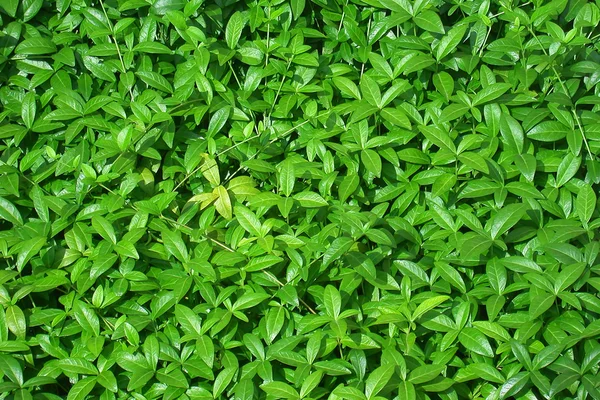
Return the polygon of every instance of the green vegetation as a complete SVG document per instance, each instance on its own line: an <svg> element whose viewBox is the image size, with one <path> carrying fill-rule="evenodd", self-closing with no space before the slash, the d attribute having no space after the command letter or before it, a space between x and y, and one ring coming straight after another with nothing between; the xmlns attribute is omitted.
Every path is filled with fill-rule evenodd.
<svg viewBox="0 0 600 400"><path fill-rule="evenodd" d="M600 399L600 260L598 190L600 186L600 12L597 1L575 0L190 0L0 0L0 399L329 400Z"/></svg>

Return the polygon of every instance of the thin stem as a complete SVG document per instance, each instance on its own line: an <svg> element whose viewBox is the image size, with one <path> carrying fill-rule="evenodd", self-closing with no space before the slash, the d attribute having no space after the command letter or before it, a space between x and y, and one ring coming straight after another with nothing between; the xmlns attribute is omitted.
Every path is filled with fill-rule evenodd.
<svg viewBox="0 0 600 400"><path fill-rule="evenodd" d="M237 75L235 71L232 66L231 61L228 61L228 65L237 83L239 88L241 89L242 87L240 80L239 80Z"/></svg>
<svg viewBox="0 0 600 400"><path fill-rule="evenodd" d="M271 14L271 8L270 3L267 8L268 12L267 33L266 44L267 50L265 56L265 67L269 66L268 65L269 56L270 40L270 34Z"/></svg>
<svg viewBox="0 0 600 400"><path fill-rule="evenodd" d="M272 139L265 145L258 150L251 156L250 156L248 160L252 160L266 148L278 140L285 138L288 135L299 128L311 121L306 120L301 123L293 127L286 131L282 135L275 137L277 138ZM227 178L227 181L231 180L234 177L241 171L245 168L241 165L236 171ZM330 112L330 109L316 116L318 118L324 116ZM247 141L258 136L254 136L245 140Z"/></svg>
<svg viewBox="0 0 600 400"><path fill-rule="evenodd" d="M576 107L573 103L571 110L574 118L576 122L584 143L586 147L587 152L591 160L596 159L592 153L590 148L579 118L576 111ZM571 96L568 91L563 81L555 67L553 63L554 59L553 58L550 66L564 93L566 95L570 98ZM528 24L527 28L531 34L539 44L544 54L548 57L550 56L539 39L531 27Z"/></svg>
<svg viewBox="0 0 600 400"><path fill-rule="evenodd" d="M269 119L272 113L277 102L277 100L279 96L285 81L287 77L287 74L291 65L293 59L293 55L288 62L287 65L286 69L286 73L283 75L275 97L273 101L273 103L267 117Z"/></svg>
<svg viewBox="0 0 600 400"><path fill-rule="evenodd" d="M235 250L215 239L209 237L205 235L201 235L206 239L218 245L224 249L230 252L235 252ZM266 275L273 281L276 282L281 288L286 285L279 280L271 273L265 270L261 271ZM167 217L161 215L160 218L164 220L169 222L191 230L191 228L184 224L178 222ZM299 300L313 315L317 313L303 300L300 297Z"/></svg>
<svg viewBox="0 0 600 400"><path fill-rule="evenodd" d="M121 52L117 41L116 38L113 25L107 14L104 4L102 0L100 0L100 4L102 9L105 16L111 32L111 37L108 38L109 42L110 42L112 36L112 40L113 39L121 65L123 69L123 73L127 72ZM130 88L129 86L129 93L131 97L132 102L134 98L134 97L131 86Z"/></svg>

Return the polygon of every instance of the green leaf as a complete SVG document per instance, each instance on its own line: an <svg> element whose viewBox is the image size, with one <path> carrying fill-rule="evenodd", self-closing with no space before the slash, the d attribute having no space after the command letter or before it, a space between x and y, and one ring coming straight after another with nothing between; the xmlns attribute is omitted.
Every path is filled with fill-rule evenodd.
<svg viewBox="0 0 600 400"><path fill-rule="evenodd" d="M247 379L243 379L237 383L235 391L235 398L242 400L252 400L254 397L254 385L251 380Z"/></svg>
<svg viewBox="0 0 600 400"><path fill-rule="evenodd" d="M342 180L339 186L338 191L338 195L341 202L345 202L356 190L359 186L360 180L358 176L354 174L350 174L345 176Z"/></svg>
<svg viewBox="0 0 600 400"><path fill-rule="evenodd" d="M169 230L163 230L161 233L163 243L167 252L173 256L181 262L185 262L189 261L189 256L187 248L181 236L178 232L174 232Z"/></svg>
<svg viewBox="0 0 600 400"><path fill-rule="evenodd" d="M411 371L408 377L408 381L414 384L422 384L428 382L432 380L440 374L447 366L443 365L429 364L431 365L422 365L418 367Z"/></svg>
<svg viewBox="0 0 600 400"><path fill-rule="evenodd" d="M279 186L282 193L288 198L292 193L294 188L296 178L295 173L294 163L289 159L284 162L281 165L279 176Z"/></svg>
<svg viewBox="0 0 600 400"><path fill-rule="evenodd" d="M23 224L23 220L21 215L19 211L14 204L0 196L0 218L4 220L8 221L15 225L22 226Z"/></svg>
<svg viewBox="0 0 600 400"><path fill-rule="evenodd" d="M557 174L556 183L557 187L563 186L571 180L575 175L578 171L581 164L581 157L576 156L569 152L562 160L558 167Z"/></svg>
<svg viewBox="0 0 600 400"><path fill-rule="evenodd" d="M305 0L292 0L290 3L294 19L298 19L300 17L304 10L305 6Z"/></svg>
<svg viewBox="0 0 600 400"><path fill-rule="evenodd" d="M450 174L444 174L437 177L433 184L431 194L436 197L442 196L446 194L453 188L457 181L456 175Z"/></svg>
<svg viewBox="0 0 600 400"><path fill-rule="evenodd" d="M468 365L466 369L468 372L486 381L497 383L504 383L505 379L503 375L495 368L489 364L481 363L474 363Z"/></svg>
<svg viewBox="0 0 600 400"><path fill-rule="evenodd" d="M16 15L19 3L19 1L17 0L8 0L3 4L1 5L8 15L14 18Z"/></svg>
<svg viewBox="0 0 600 400"><path fill-rule="evenodd" d="M37 109L36 104L35 94L32 92L28 92L25 96L22 103L21 116L25 125L27 129L31 129L34 123Z"/></svg>
<svg viewBox="0 0 600 400"><path fill-rule="evenodd" d="M433 32L435 33L444 34L445 32L442 22L438 14L430 10L426 10L419 13L414 19L415 24L419 27L427 31Z"/></svg>
<svg viewBox="0 0 600 400"><path fill-rule="evenodd" d="M357 100L362 100L361 94L357 86L354 82L347 78L342 76L334 77L332 80L333 83L345 96L354 98Z"/></svg>
<svg viewBox="0 0 600 400"><path fill-rule="evenodd" d="M544 294L539 294L532 297L532 300L529 308L529 312L532 319L534 319L540 316L545 312L553 305L555 300L555 296L547 293L542 293Z"/></svg>
<svg viewBox="0 0 600 400"><path fill-rule="evenodd" d="M276 399L299 399L300 397L299 393L291 386L283 382L272 381L261 385L260 388L269 395Z"/></svg>
<svg viewBox="0 0 600 400"><path fill-rule="evenodd" d="M382 163L381 158L378 153L373 150L366 149L361 151L361 159L366 169L373 174L378 177L381 175L382 167Z"/></svg>
<svg viewBox="0 0 600 400"><path fill-rule="evenodd" d="M531 129L527 133L527 137L533 140L543 142L555 142L565 138L567 134L567 128L559 122L555 121L546 121L537 125Z"/></svg>
<svg viewBox="0 0 600 400"><path fill-rule="evenodd" d="M218 212L226 219L230 220L233 216L232 215L233 210L232 209L231 199L227 190L221 185L215 188L213 192L218 196L215 202L215 207Z"/></svg>
<svg viewBox="0 0 600 400"><path fill-rule="evenodd" d="M584 225L588 224L593 214L596 207L597 201L597 197L595 192L590 186L584 185L579 190L576 201L576 206L577 214L580 220Z"/></svg>
<svg viewBox="0 0 600 400"><path fill-rule="evenodd" d="M201 169L202 175L214 186L220 185L221 181L218 165L215 159L205 156Z"/></svg>
<svg viewBox="0 0 600 400"><path fill-rule="evenodd" d="M114 244L117 242L115 231L111 223L103 217L97 215L92 217L92 226L104 239L108 240Z"/></svg>
<svg viewBox="0 0 600 400"><path fill-rule="evenodd" d="M159 382L172 387L187 389L189 387L189 383L180 368L174 369L170 368L168 369L165 368L157 371L156 376Z"/></svg>
<svg viewBox="0 0 600 400"><path fill-rule="evenodd" d="M312 373L306 378L302 384L300 392L300 398L304 398L309 394L315 389L317 388L322 379L323 375L322 371L317 371Z"/></svg>
<svg viewBox="0 0 600 400"><path fill-rule="evenodd" d="M304 207L309 208L323 207L328 205L328 202L322 197L318 194L313 192L309 192L305 191L306 192L300 192L292 197L299 202L300 206Z"/></svg>
<svg viewBox="0 0 600 400"><path fill-rule="evenodd" d="M341 297L339 292L333 285L328 285L325 289L323 297L323 300L326 312L328 316L336 320L337 320L340 314L341 310Z"/></svg>
<svg viewBox="0 0 600 400"><path fill-rule="evenodd" d="M453 27L439 42L435 50L435 58L439 61L454 51L458 45L462 40L467 30L468 25L464 24L460 24Z"/></svg>
<svg viewBox="0 0 600 400"><path fill-rule="evenodd" d="M437 91L441 93L447 101L449 100L454 91L455 83L451 75L443 70L438 73L434 74L433 78L433 82L435 87Z"/></svg>
<svg viewBox="0 0 600 400"><path fill-rule="evenodd" d="M504 140L508 145L519 153L522 153L524 146L524 135L523 130L521 126L516 119L509 115L503 114L500 120L500 131ZM526 155L520 156L520 155L516 157L521 160L526 156L532 157L530 155ZM526 176L528 180L533 180L528 177L528 174L522 173ZM535 171L535 158L534 161L534 167L533 171ZM524 160L519 162L525 163L527 161Z"/></svg>
<svg viewBox="0 0 600 400"><path fill-rule="evenodd" d="M435 265L438 272L443 279L448 282L453 286L457 288L462 293L466 293L467 289L464 281L459 272L449 264L441 262L436 262Z"/></svg>
<svg viewBox="0 0 600 400"><path fill-rule="evenodd" d="M488 340L478 329L472 328L467 327L462 330L459 335L459 340L462 345L468 350L480 355L487 357L494 358L494 353L490 344Z"/></svg>
<svg viewBox="0 0 600 400"><path fill-rule="evenodd" d="M268 294L262 293L246 293L235 302L232 307L233 310L241 310L250 308L254 307L270 297Z"/></svg>
<svg viewBox="0 0 600 400"><path fill-rule="evenodd" d="M417 399L416 391L414 385L410 382L401 381L399 386L398 393L399 393L399 397L405 399L409 400L413 400Z"/></svg>
<svg viewBox="0 0 600 400"><path fill-rule="evenodd" d="M207 133L207 136L211 138L221 131L224 126L229 118L231 111L229 107L224 107L219 109L211 116Z"/></svg>
<svg viewBox="0 0 600 400"><path fill-rule="evenodd" d="M417 55L409 60L410 61L404 69L403 72L404 75L408 75L415 72L418 72L434 64L435 64L435 59L428 55Z"/></svg>
<svg viewBox="0 0 600 400"><path fill-rule="evenodd" d="M456 153L456 147L453 141L445 131L440 128L431 126L426 126L420 125L419 129L427 139L440 148L450 151L452 153Z"/></svg>
<svg viewBox="0 0 600 400"><path fill-rule="evenodd" d="M363 75L363 76L360 82L360 90L365 100L371 105L378 108L382 108L382 101L381 92L379 86L376 81L367 75Z"/></svg>
<svg viewBox="0 0 600 400"><path fill-rule="evenodd" d="M545 347L537 354L535 356L533 360L533 369L538 370L547 366L551 364L555 360L559 357L563 349L563 346L559 344L553 344Z"/></svg>
<svg viewBox="0 0 600 400"><path fill-rule="evenodd" d="M172 94L173 92L173 88L170 82L165 78L161 75L157 73L149 71L140 71L135 73L141 80L149 86L164 92Z"/></svg>
<svg viewBox="0 0 600 400"><path fill-rule="evenodd" d="M444 302L450 298L444 295L442 296L435 296L427 299L420 304L413 313L411 318L413 321L418 319L424 314L429 311L433 309Z"/></svg>
<svg viewBox="0 0 600 400"><path fill-rule="evenodd" d="M93 375L98 375L98 369L89 361L85 359L81 358L66 358L61 360L60 360L58 364L62 370L66 373L72 374Z"/></svg>
<svg viewBox="0 0 600 400"><path fill-rule="evenodd" d="M529 154L524 154L515 156L515 164L523 176L529 181L533 181L536 172L537 166L537 161L535 157Z"/></svg>
<svg viewBox="0 0 600 400"><path fill-rule="evenodd" d="M234 213L237 220L240 225L248 232L252 235L258 237L262 237L262 225L260 221L257 217L251 210L246 207L237 204L234 208Z"/></svg>
<svg viewBox="0 0 600 400"><path fill-rule="evenodd" d="M383 365L377 368L370 374L365 383L365 394L367 399L371 399L375 396L385 387L392 377L394 373L394 366L390 364L386 364L388 365Z"/></svg>
<svg viewBox="0 0 600 400"><path fill-rule="evenodd" d="M19 339L25 339L27 326L25 316L22 310L19 306L15 305L9 305L5 311L5 318L6 324L9 330Z"/></svg>
<svg viewBox="0 0 600 400"><path fill-rule="evenodd" d="M40 251L47 243L47 239L44 237L37 237L23 242L23 250L19 252L16 262L17 270L22 271L25 266L33 257L37 255Z"/></svg>
<svg viewBox="0 0 600 400"><path fill-rule="evenodd" d="M67 400L82 400L86 398L96 385L97 379L96 377L88 377L80 380L71 387L67 396Z"/></svg>
<svg viewBox="0 0 600 400"><path fill-rule="evenodd" d="M75 318L83 330L94 335L95 336L99 336L100 332L100 324L99 319L95 311L84 303L80 301L75 303L74 314Z"/></svg>
<svg viewBox="0 0 600 400"><path fill-rule="evenodd" d="M230 49L234 49L237 45L240 38L246 22L242 14L238 11L234 12L227 23L225 34L227 44Z"/></svg>
<svg viewBox="0 0 600 400"><path fill-rule="evenodd" d="M22 386L24 381L23 378L23 372L22 368L20 364L16 359L9 355L1 354L0 357L0 371L12 382Z"/></svg>
<svg viewBox="0 0 600 400"><path fill-rule="evenodd" d="M480 91L473 97L472 101L472 105L475 106L490 102L496 99L506 92L506 91L512 87L512 84L506 83L495 83L486 87Z"/></svg>
<svg viewBox="0 0 600 400"><path fill-rule="evenodd" d="M489 222L490 228L490 234L492 239L495 239L505 233L522 219L527 209L525 205L521 204L512 204L502 208Z"/></svg>
<svg viewBox="0 0 600 400"><path fill-rule="evenodd" d="M161 43L145 41L137 44L133 49L134 52L139 52L153 54L172 54L172 52L168 47Z"/></svg>
<svg viewBox="0 0 600 400"><path fill-rule="evenodd" d="M574 264L564 267L557 277L554 284L555 289L555 293L559 293L565 290L579 279L584 272L586 268L586 263L574 263Z"/></svg>
<svg viewBox="0 0 600 400"><path fill-rule="evenodd" d="M177 321L181 326L184 331L188 334L194 335L198 337L202 337L201 325L201 321L197 314L192 310L188 307L178 303L175 307L175 314Z"/></svg>
<svg viewBox="0 0 600 400"><path fill-rule="evenodd" d="M406 115L401 109L397 108L392 108L388 107L381 110L381 117L392 124L406 129L410 129L411 125L410 121Z"/></svg>
<svg viewBox="0 0 600 400"><path fill-rule="evenodd" d="M213 387L213 398L218 398L225 390L232 380L234 376L237 371L237 369L233 367L229 367L222 370L217 376L214 382Z"/></svg>
<svg viewBox="0 0 600 400"><path fill-rule="evenodd" d="M20 42L15 49L15 54L18 55L34 56L55 53L57 50L56 46L50 39L41 37L31 37L33 38L26 39Z"/></svg>

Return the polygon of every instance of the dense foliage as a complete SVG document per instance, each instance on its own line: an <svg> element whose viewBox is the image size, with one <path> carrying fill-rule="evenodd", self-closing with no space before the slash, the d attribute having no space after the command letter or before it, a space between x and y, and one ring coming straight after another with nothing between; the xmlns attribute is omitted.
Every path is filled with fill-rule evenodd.
<svg viewBox="0 0 600 400"><path fill-rule="evenodd" d="M400 399L600 399L600 289L598 188L600 183L600 11L597 3L585 0L221 0L1 0L0 5L0 247L0 398L29 399Z"/></svg>

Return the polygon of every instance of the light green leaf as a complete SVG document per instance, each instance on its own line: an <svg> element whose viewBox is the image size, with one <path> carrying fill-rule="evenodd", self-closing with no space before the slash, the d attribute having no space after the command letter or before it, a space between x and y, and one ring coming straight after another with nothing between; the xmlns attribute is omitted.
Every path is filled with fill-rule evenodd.
<svg viewBox="0 0 600 400"><path fill-rule="evenodd" d="M17 338L21 339L25 339L27 326L25 316L22 310L19 306L15 305L10 305L6 308L5 315L6 323L8 328Z"/></svg>
<svg viewBox="0 0 600 400"><path fill-rule="evenodd" d="M433 81L434 85L438 92L442 94L447 101L449 100L454 91L454 85L455 87L454 81L451 75L445 71L441 71L433 75Z"/></svg>
<svg viewBox="0 0 600 400"><path fill-rule="evenodd" d="M435 50L435 56L438 61L442 60L446 56L453 52L461 41L465 34L468 28L468 24L461 24L452 28L439 42Z"/></svg>
<svg viewBox="0 0 600 400"><path fill-rule="evenodd" d="M373 150L369 149L361 150L361 159L366 169L373 174L378 177L380 177L382 169L382 163L381 158L377 152Z"/></svg>
<svg viewBox="0 0 600 400"><path fill-rule="evenodd" d="M382 101L381 92L379 86L375 80L367 75L363 75L360 84L360 89L363 96L366 101L370 104L375 107L382 108Z"/></svg>
<svg viewBox="0 0 600 400"><path fill-rule="evenodd" d="M199 338L202 336L201 329L201 319L193 310L188 307L178 303L175 307L175 314L177 321L180 325L184 332L188 334L193 335Z"/></svg>
<svg viewBox="0 0 600 400"><path fill-rule="evenodd" d="M313 208L327 206L329 203L318 194L313 192L304 192L300 192L293 196L294 199L297 200L302 207Z"/></svg>
<svg viewBox="0 0 600 400"><path fill-rule="evenodd" d="M97 377L88 377L80 380L71 387L67 396L67 400L84 400L89 394L95 386L97 381Z"/></svg>
<svg viewBox="0 0 600 400"><path fill-rule="evenodd" d="M460 332L459 336L459 340L462 345L468 350L480 355L491 358L495 356L492 348L488 340L485 335L478 330L474 328L466 327Z"/></svg>
<svg viewBox="0 0 600 400"><path fill-rule="evenodd" d="M172 94L173 92L173 88L170 82L165 78L161 75L157 73L149 71L139 71L135 73L141 80L149 86L156 89L160 90L164 92Z"/></svg>
<svg viewBox="0 0 600 400"><path fill-rule="evenodd" d="M344 202L355 192L359 185L360 179L357 174L349 174L344 177L341 182L338 189L338 194L340 202Z"/></svg>
<svg viewBox="0 0 600 400"><path fill-rule="evenodd" d="M239 224L248 232L256 237L262 237L262 225L260 221L252 211L246 207L237 204L234 208L234 214Z"/></svg>
<svg viewBox="0 0 600 400"><path fill-rule="evenodd" d="M290 159L286 159L281 165L279 175L279 186L282 193L287 197L291 195L293 191L295 183L295 170L293 161Z"/></svg>
<svg viewBox="0 0 600 400"><path fill-rule="evenodd" d="M413 313L411 318L413 321L418 319L424 314L429 311L433 309L444 302L449 299L449 296L442 295L438 296L431 297L425 300L421 303L419 305Z"/></svg>
<svg viewBox="0 0 600 400"><path fill-rule="evenodd" d="M260 388L269 395L276 399L288 399L292 400L301 398L300 397L299 393L291 386L283 382L276 381L272 381L261 385Z"/></svg>
<svg viewBox="0 0 600 400"><path fill-rule="evenodd" d="M216 187L213 191L214 194L218 196L214 204L216 209L224 218L229 220L232 219L232 212L233 212L232 208L231 199L227 190L221 185Z"/></svg>
<svg viewBox="0 0 600 400"><path fill-rule="evenodd" d="M340 77L335 77L331 80L334 84L345 96L354 98L357 100L361 100L361 95L359 90L357 86L354 82L347 78L342 76L338 76Z"/></svg>
<svg viewBox="0 0 600 400"><path fill-rule="evenodd" d="M167 230L162 230L161 235L164 246L168 253L175 257L175 258L181 262L185 262L189 261L189 256L187 248L179 232Z"/></svg>
<svg viewBox="0 0 600 400"><path fill-rule="evenodd" d="M114 244L117 242L115 231L111 223L103 217L98 215L92 217L92 226L100 236L106 240L108 240Z"/></svg>
<svg viewBox="0 0 600 400"><path fill-rule="evenodd" d="M489 223L489 231L492 239L496 239L518 223L524 217L527 207L523 204L512 204L504 207L495 215L492 218Z"/></svg>
<svg viewBox="0 0 600 400"><path fill-rule="evenodd" d="M19 362L13 357L9 355L0 354L0 371L12 382L22 386L24 381L23 376L23 371L21 366Z"/></svg>
<svg viewBox="0 0 600 400"><path fill-rule="evenodd" d="M31 129L34 123L36 114L36 100L34 92L28 92L25 96L22 103L21 115L24 123L27 129Z"/></svg>
<svg viewBox="0 0 600 400"><path fill-rule="evenodd" d="M325 289L324 293L323 298L325 309L328 315L333 319L337 320L340 314L341 310L341 297L339 292L333 285L328 285Z"/></svg>
<svg viewBox="0 0 600 400"><path fill-rule="evenodd" d="M581 157L573 155L571 152L568 152L562 160L558 167L556 181L557 188L563 186L571 180L579 170L581 163Z"/></svg>
<svg viewBox="0 0 600 400"><path fill-rule="evenodd" d="M580 188L577 196L576 205L577 214L580 220L584 225L588 224L593 214L596 207L597 201L597 197L595 192L589 185L585 185Z"/></svg>
<svg viewBox="0 0 600 400"><path fill-rule="evenodd" d="M23 220L21 215L19 211L14 204L4 198L0 196L0 218L4 220L8 221L15 225L22 226L23 224Z"/></svg>
<svg viewBox="0 0 600 400"><path fill-rule="evenodd" d="M419 13L414 19L415 24L419 27L427 31L441 34L445 33L444 27L439 15L435 11L426 10Z"/></svg>
<svg viewBox="0 0 600 400"><path fill-rule="evenodd" d="M386 385L390 380L394 373L394 365L390 364L386 364L388 365L383 365L373 370L367 379L365 383L365 394L367 399L371 399L375 397Z"/></svg>
<svg viewBox="0 0 600 400"><path fill-rule="evenodd" d="M225 34L227 44L230 49L234 49L237 45L244 27L246 23L244 16L238 10L232 14L227 23Z"/></svg>
<svg viewBox="0 0 600 400"><path fill-rule="evenodd" d="M473 107L479 105L495 100L511 88L513 84L507 83L494 83L480 90L473 98L472 103Z"/></svg>

